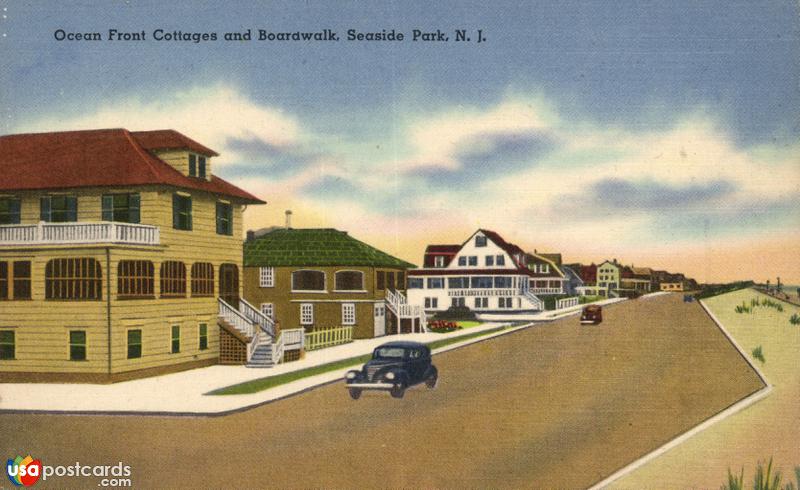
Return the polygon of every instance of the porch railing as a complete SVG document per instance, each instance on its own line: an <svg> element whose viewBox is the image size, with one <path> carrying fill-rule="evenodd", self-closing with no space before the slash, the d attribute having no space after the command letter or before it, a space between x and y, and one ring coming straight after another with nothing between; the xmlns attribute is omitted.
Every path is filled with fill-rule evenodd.
<svg viewBox="0 0 800 490"><path fill-rule="evenodd" d="M557 300L556 304L556 308L559 309L575 306L579 305L579 297L571 297L569 298L565 298Z"/></svg>
<svg viewBox="0 0 800 490"><path fill-rule="evenodd" d="M239 307L241 314L249 320L249 321L258 325L271 337L275 337L275 324L273 320L258 309L242 298L239 298Z"/></svg>
<svg viewBox="0 0 800 490"><path fill-rule="evenodd" d="M257 329L254 323L238 310L226 302L222 298L218 298L218 303L219 307L218 314L227 322L236 328L240 333L249 338L254 337L257 331L261 331L261 329Z"/></svg>
<svg viewBox="0 0 800 490"><path fill-rule="evenodd" d="M52 223L40 222L34 225L0 225L0 246L15 245L40 245L114 243L142 245L160 245L160 233L158 227L150 225L110 222L86 222Z"/></svg>
<svg viewBox="0 0 800 490"><path fill-rule="evenodd" d="M302 327L298 329L294 329L280 330L283 337L284 348L292 350L301 349L305 346L305 331Z"/></svg>
<svg viewBox="0 0 800 490"><path fill-rule="evenodd" d="M324 329L305 333L305 350L308 351L332 346L352 342L353 328L351 325L343 327Z"/></svg>
<svg viewBox="0 0 800 490"><path fill-rule="evenodd" d="M448 296L453 297L463 297L478 296L482 297L495 296L514 296L522 294L522 289L513 288L472 288L468 289L452 289L448 291Z"/></svg>

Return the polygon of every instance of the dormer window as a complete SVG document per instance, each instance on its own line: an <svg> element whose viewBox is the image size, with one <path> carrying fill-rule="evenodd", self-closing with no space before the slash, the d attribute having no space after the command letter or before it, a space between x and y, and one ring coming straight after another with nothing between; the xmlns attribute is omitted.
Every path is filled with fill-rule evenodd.
<svg viewBox="0 0 800 490"><path fill-rule="evenodd" d="M477 235L475 241L475 246L478 247L486 247L487 245L487 237L482 235Z"/></svg>
<svg viewBox="0 0 800 490"><path fill-rule="evenodd" d="M434 259L434 267L436 267L440 268L445 266L445 257L441 256L435 256Z"/></svg>
<svg viewBox="0 0 800 490"><path fill-rule="evenodd" d="M207 158L202 155L198 155L191 153L189 155L189 176L194 177L205 179L207 174Z"/></svg>

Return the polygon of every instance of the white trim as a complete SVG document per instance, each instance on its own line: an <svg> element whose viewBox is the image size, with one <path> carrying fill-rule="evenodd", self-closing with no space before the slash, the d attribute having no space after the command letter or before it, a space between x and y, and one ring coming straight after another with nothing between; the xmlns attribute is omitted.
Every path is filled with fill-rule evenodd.
<svg viewBox="0 0 800 490"><path fill-rule="evenodd" d="M295 303L375 303L383 300L369 299L332 299L291 299L290 302Z"/></svg>
<svg viewBox="0 0 800 490"><path fill-rule="evenodd" d="M363 271L351 269L344 269L340 270L336 270L334 273L334 292L367 292L362 289L365 284L365 275ZM341 272L356 272L361 274L361 280L362 290L340 290L336 289L336 276Z"/></svg>
<svg viewBox="0 0 800 490"><path fill-rule="evenodd" d="M342 303L341 306L342 326L352 326L356 325L356 308L354 303L347 302L349 303ZM353 318L348 318L351 314Z"/></svg>
<svg viewBox="0 0 800 490"><path fill-rule="evenodd" d="M300 325L313 325L314 321L314 308L313 304L309 303L300 303ZM304 313L303 309L306 307L310 308L309 312ZM304 321L304 315L308 316L307 317L308 321Z"/></svg>
<svg viewBox="0 0 800 490"><path fill-rule="evenodd" d="M259 287L264 288L269 288L274 287L275 272L275 268L270 266L259 266Z"/></svg>

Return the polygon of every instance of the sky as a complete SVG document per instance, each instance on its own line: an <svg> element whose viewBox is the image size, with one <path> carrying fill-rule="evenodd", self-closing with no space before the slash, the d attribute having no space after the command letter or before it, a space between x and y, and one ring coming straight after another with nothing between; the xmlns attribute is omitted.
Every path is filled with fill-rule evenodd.
<svg viewBox="0 0 800 490"><path fill-rule="evenodd" d="M614 257L629 264L683 272L703 282L749 279L800 283L800 270L794 249L800 237L800 8L796 2L611 1L389 2L177 2L129 1L52 3L0 0L0 130L1 134L113 127L135 130L173 128L218 151L212 171L266 200L268 205L246 209L246 229L284 224L284 210L292 209L294 227L334 227L418 265L427 243L462 243L476 228L488 228L526 249L562 253L566 262L597 262ZM259 28L273 33L332 29L341 41L257 41ZM406 35L404 41L346 41L348 28L364 33L396 30ZM217 34L217 41L156 41L157 30ZM68 33L100 33L102 41L57 41L58 29ZM145 41L107 40L109 29L146 34ZM414 29L447 34L448 42L411 40ZM249 31L252 41L223 41L224 33ZM455 29L465 29L471 41L455 42Z"/></svg>

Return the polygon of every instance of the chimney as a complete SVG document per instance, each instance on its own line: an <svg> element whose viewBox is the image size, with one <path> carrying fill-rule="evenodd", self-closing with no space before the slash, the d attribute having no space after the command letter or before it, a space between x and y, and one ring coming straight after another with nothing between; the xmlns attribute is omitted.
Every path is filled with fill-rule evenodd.
<svg viewBox="0 0 800 490"><path fill-rule="evenodd" d="M286 210L285 213L285 225L286 229L291 229L291 221L292 211L290 210Z"/></svg>
<svg viewBox="0 0 800 490"><path fill-rule="evenodd" d="M248 230L246 234L246 241L251 241L255 239L255 231L253 230Z"/></svg>

